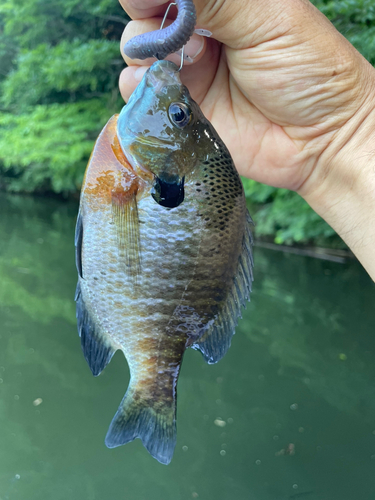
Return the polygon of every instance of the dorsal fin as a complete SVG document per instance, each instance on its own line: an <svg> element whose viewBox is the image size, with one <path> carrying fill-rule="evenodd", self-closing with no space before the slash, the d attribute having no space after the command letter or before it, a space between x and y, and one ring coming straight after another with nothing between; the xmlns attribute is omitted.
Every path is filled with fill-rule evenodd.
<svg viewBox="0 0 375 500"><path fill-rule="evenodd" d="M206 361L210 364L218 362L227 352L231 344L231 340L238 322L238 318L241 317L241 307L246 305L246 301L250 299L253 277L253 257L252 253L253 239L251 229L254 223L246 210L246 216L247 222L242 244L242 250L238 260L237 270L230 290L226 301L222 307L214 324L199 340L192 345L192 348L197 349L201 351Z"/></svg>

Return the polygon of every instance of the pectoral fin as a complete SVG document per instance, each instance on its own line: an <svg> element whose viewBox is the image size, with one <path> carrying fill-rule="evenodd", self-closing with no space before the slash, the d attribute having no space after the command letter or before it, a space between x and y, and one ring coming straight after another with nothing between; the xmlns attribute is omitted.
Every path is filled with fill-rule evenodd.
<svg viewBox="0 0 375 500"><path fill-rule="evenodd" d="M247 223L242 244L242 251L238 260L237 271L226 301L218 315L214 325L191 347L201 351L206 361L210 364L218 362L227 352L231 344L231 340L238 322L238 319L241 315L241 307L245 305L247 300L250 300L250 294L252 286L253 276L253 257L252 253L253 239L251 229L253 223L249 214L247 212Z"/></svg>
<svg viewBox="0 0 375 500"><path fill-rule="evenodd" d="M141 270L141 255L140 240L138 212L136 194L138 193L135 185L126 192L114 192L112 195L112 210L113 220L116 227L119 255L125 266L128 275L136 282Z"/></svg>

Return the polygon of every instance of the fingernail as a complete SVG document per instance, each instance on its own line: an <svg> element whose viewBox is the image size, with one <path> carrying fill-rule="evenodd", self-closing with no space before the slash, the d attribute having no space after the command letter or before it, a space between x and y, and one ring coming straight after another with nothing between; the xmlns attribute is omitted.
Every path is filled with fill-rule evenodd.
<svg viewBox="0 0 375 500"><path fill-rule="evenodd" d="M141 81L145 73L149 68L146 66L140 66L134 73L134 79L139 82Z"/></svg>
<svg viewBox="0 0 375 500"><path fill-rule="evenodd" d="M191 38L187 43L184 49L184 53L192 59L194 59L200 54L203 49L204 45L204 39L202 36L196 35L194 34Z"/></svg>
<svg viewBox="0 0 375 500"><path fill-rule="evenodd" d="M187 43L184 47L184 61L188 63L192 63L195 58L201 53L204 47L204 37L197 35L193 35L191 39ZM180 66L181 60L181 49L177 52L169 55L166 59L171 61Z"/></svg>

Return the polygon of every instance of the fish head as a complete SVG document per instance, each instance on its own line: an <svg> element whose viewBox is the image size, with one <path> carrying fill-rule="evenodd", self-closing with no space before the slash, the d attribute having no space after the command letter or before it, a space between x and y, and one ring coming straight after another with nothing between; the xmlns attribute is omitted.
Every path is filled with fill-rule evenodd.
<svg viewBox="0 0 375 500"><path fill-rule="evenodd" d="M131 96L128 103L120 113L117 125L117 133L120 145L126 157L135 170L139 172L146 170L154 175L154 181L151 194L160 205L173 207L177 206L183 201L185 180L191 177L201 155L204 121L206 121L199 107L192 99L187 88L181 83L178 68L174 63L163 60L154 63L146 72L141 82Z"/></svg>

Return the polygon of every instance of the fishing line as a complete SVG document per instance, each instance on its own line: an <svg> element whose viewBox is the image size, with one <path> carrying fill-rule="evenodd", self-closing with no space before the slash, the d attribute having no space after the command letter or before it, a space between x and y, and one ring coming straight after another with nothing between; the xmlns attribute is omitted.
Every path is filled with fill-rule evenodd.
<svg viewBox="0 0 375 500"><path fill-rule="evenodd" d="M160 30L163 29L165 22L166 19L170 9L173 6L177 6L177 3L170 3L168 6L162 21L160 26ZM183 66L184 58L184 45L181 50L181 59L180 66L178 70L178 72L180 72Z"/></svg>

